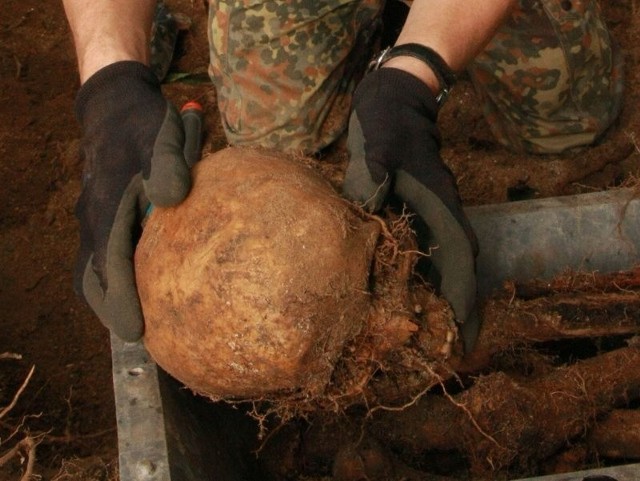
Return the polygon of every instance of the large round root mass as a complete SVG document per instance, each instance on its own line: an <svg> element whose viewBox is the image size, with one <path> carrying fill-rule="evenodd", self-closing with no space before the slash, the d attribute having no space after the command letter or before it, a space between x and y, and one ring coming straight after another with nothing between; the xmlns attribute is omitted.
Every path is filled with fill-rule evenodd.
<svg viewBox="0 0 640 481"><path fill-rule="evenodd" d="M352 339L365 323L370 305L368 283L372 259L379 232L379 224L364 219L352 205L340 197L322 177L302 163L273 154L238 148L228 148L206 157L194 167L194 185L186 201L174 208L155 209L149 218L138 246L135 259L136 276L145 319L145 346L159 365L194 391L216 398L250 399L300 391L313 395L321 393L346 342Z"/></svg>

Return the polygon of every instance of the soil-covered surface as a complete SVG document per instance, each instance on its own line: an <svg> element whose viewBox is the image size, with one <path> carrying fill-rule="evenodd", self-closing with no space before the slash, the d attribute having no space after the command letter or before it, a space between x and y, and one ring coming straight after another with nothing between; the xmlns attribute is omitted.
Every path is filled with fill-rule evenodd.
<svg viewBox="0 0 640 481"><path fill-rule="evenodd" d="M72 111L78 80L72 42L60 0L5 0L0 25L0 170L3 187L0 191L0 306L0 458L29 434L37 445L34 473L46 480L105 480L117 477L117 442L108 332L72 291L71 276L78 239L73 209L80 190L81 165L77 154L80 132ZM637 107L640 94L640 7L635 0L609 0L600 2L614 35L623 49L626 63L626 99L621 117L597 146L568 154L546 157L515 155L495 144L479 111L472 87L462 79L439 119L444 139L443 156L458 177L462 196L467 205L596 191L636 182L640 168L640 153L635 140L640 134L640 113ZM215 109L215 90L202 80L207 67L206 5L195 0L170 0L168 6L191 17L193 24L180 40L171 72L191 74L164 85L167 95L178 105L190 99L200 100L207 108L205 151L215 151L226 145ZM18 480L32 457L18 454L0 467L0 479ZM338 181L347 156L340 146L324 159L334 180Z"/></svg>

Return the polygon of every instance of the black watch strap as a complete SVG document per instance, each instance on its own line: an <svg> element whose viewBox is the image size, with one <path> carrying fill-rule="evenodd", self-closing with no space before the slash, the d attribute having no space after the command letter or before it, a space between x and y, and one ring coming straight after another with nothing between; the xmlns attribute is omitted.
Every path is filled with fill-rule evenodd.
<svg viewBox="0 0 640 481"><path fill-rule="evenodd" d="M408 56L416 58L422 61L430 67L439 82L440 90L436 97L436 101L440 107L446 100L451 90L457 79L455 74L449 67L440 55L431 48L415 43L409 43L393 47L389 47L384 50L371 61L368 68L368 71L376 70L392 58L400 56Z"/></svg>

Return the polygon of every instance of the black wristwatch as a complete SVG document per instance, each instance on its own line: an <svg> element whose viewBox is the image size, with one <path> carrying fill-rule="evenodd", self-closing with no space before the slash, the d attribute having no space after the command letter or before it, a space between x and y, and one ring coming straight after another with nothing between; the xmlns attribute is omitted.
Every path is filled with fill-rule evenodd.
<svg viewBox="0 0 640 481"><path fill-rule="evenodd" d="M416 58L422 61L430 67L439 82L439 91L436 97L437 106L442 106L448 97L452 88L456 81L456 76L439 54L429 47L414 43L410 43L387 48L381 51L369 64L368 71L376 70L392 58L400 56L408 56Z"/></svg>

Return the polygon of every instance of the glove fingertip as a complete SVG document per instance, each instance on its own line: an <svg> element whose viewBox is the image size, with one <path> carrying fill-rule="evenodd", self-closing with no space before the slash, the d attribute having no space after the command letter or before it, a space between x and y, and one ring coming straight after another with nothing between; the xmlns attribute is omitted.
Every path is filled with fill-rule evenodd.
<svg viewBox="0 0 640 481"><path fill-rule="evenodd" d="M104 291L96 273L92 267L92 258L90 258L85 268L82 280L81 291L87 303L97 316L101 323L121 339L127 342L137 342L144 334L144 321L141 306L135 290L130 281L124 282L116 276L112 276L112 289Z"/></svg>
<svg viewBox="0 0 640 481"><path fill-rule="evenodd" d="M373 213L378 212L382 207L386 198L389 189L386 184L378 185L371 183L366 186L364 181L352 183L347 180L343 186L343 195L348 199L359 204L367 211Z"/></svg>
<svg viewBox="0 0 640 481"><path fill-rule="evenodd" d="M479 335L481 324L481 320L476 308L474 308L469 315L464 321L459 323L459 329L464 345L465 353L470 353L475 347Z"/></svg>
<svg viewBox="0 0 640 481"><path fill-rule="evenodd" d="M106 301L107 307L102 315L108 319L101 319L104 324L110 326L111 331L118 337L126 342L135 342L141 339L144 333L144 322L141 307L136 293L134 298L127 299L123 292L123 297L118 296L118 299L110 296Z"/></svg>
<svg viewBox="0 0 640 481"><path fill-rule="evenodd" d="M126 323L122 324L116 323L112 330L116 336L126 342L135 342L139 341L142 337L144 332L143 324L141 322L136 324L130 323Z"/></svg>
<svg viewBox="0 0 640 481"><path fill-rule="evenodd" d="M148 198L155 206L166 207L174 206L182 202L186 198L190 191L192 182L190 173L184 161L180 164L178 159L174 164L171 172L161 176L158 176L159 180L154 179L154 177L143 181L145 192Z"/></svg>

